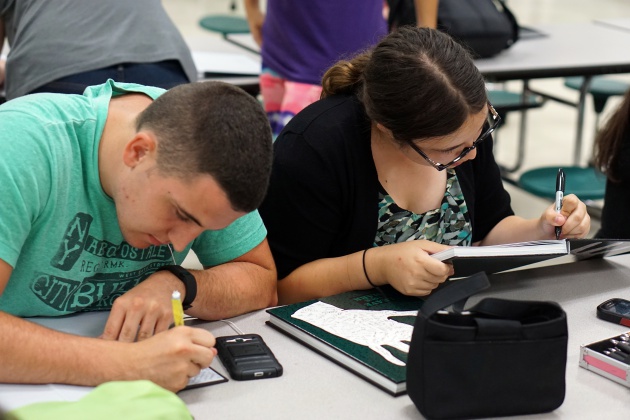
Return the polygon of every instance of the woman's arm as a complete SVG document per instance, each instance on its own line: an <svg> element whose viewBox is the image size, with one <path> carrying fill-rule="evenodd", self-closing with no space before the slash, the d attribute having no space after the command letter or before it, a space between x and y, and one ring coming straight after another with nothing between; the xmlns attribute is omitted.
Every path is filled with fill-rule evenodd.
<svg viewBox="0 0 630 420"><path fill-rule="evenodd" d="M587 212L585 204L578 199L574 194L564 196L561 213L556 213L553 203L548 207L538 219L527 219L517 216L509 216L500 221L478 245L492 245L536 240L555 239L555 226L562 226L561 238L583 238L590 232L590 217Z"/></svg>
<svg viewBox="0 0 630 420"><path fill-rule="evenodd" d="M430 254L447 249L447 246L424 240L407 242L372 248L366 252L362 251L340 257L319 259L300 266L285 278L278 282L279 304L287 304L341 293L353 290L369 289L374 285L379 286L389 284L402 293L413 296L426 296L453 273L453 267L431 257Z"/></svg>
<svg viewBox="0 0 630 420"><path fill-rule="evenodd" d="M259 2L259 0L245 0L244 2L246 13L247 18L252 36L255 41L261 48L263 40L262 33L262 28L265 18L265 13L261 9Z"/></svg>
<svg viewBox="0 0 630 420"><path fill-rule="evenodd" d="M417 26L422 27L437 28L437 23L439 0L414 0L416 14Z"/></svg>

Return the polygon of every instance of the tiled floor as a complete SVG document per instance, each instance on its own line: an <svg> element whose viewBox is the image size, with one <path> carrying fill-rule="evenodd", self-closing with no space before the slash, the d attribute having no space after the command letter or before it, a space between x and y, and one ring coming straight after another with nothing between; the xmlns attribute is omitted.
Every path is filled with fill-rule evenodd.
<svg viewBox="0 0 630 420"><path fill-rule="evenodd" d="M545 165L569 165L572 161L577 113L575 109L564 105L548 101L541 109L530 111L528 118L528 130L526 156L523 169ZM630 18L630 0L508 0L508 4L514 12L521 25L582 22L597 19ZM202 16L212 13L231 13L230 6L233 0L163 0L165 7L185 37L196 38L206 36L217 36L200 29L198 22ZM510 165L514 160L519 118L517 115L510 117L500 132L500 142L497 149L497 160ZM507 185L512 195L514 209L517 213L526 217L538 217L542 211L549 203ZM564 87L562 79L544 79L531 82L531 87L573 100L577 100L577 92ZM583 156L591 148L594 129L594 113L590 101L587 105L584 132ZM604 111L604 119L618 102L618 98L612 98ZM242 0L236 0L236 14L244 14ZM520 82L509 82L506 87L512 89L520 89ZM630 81L630 74L610 76ZM598 222L593 223L592 234L598 229ZM556 146L550 150L550 143Z"/></svg>

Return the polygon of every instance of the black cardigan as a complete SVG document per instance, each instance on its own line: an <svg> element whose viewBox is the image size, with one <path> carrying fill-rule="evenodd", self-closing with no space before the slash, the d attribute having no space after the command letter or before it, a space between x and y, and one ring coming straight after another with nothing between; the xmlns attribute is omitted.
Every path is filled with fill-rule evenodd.
<svg viewBox="0 0 630 420"><path fill-rule="evenodd" d="M628 214L630 207L630 130L627 130L623 135L621 147L618 152L616 169L619 179L616 183L607 179L604 203L601 219L601 227L595 237L599 238L620 239L630 239L630 225L628 222Z"/></svg>
<svg viewBox="0 0 630 420"><path fill-rule="evenodd" d="M268 239L277 265L279 279L284 278L301 265L318 259L347 255L373 246L377 228L379 183L370 145L370 122L361 104L355 96L339 96L328 97L309 106L290 121L276 141L274 147L274 160L269 191L259 211L268 230ZM510 197L503 187L498 166L493 157L491 139L479 144L476 158L457 167L456 171L466 202L473 231L473 242L482 240L497 223L513 213L510 204Z"/></svg>

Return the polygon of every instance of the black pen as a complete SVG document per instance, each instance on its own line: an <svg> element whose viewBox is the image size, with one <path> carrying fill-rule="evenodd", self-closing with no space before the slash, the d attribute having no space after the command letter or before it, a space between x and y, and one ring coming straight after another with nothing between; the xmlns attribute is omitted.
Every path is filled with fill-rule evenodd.
<svg viewBox="0 0 630 420"><path fill-rule="evenodd" d="M556 188L555 209L557 213L561 213L563 199L565 188L565 174L561 167L558 171L556 179ZM555 229L556 239L559 239L562 231L562 226L556 226Z"/></svg>

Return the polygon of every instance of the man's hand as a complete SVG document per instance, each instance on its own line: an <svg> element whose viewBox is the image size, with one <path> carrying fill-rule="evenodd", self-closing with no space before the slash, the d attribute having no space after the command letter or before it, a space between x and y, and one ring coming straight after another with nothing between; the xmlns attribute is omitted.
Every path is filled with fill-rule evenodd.
<svg viewBox="0 0 630 420"><path fill-rule="evenodd" d="M161 271L153 274L148 278L115 300L101 338L109 340L116 340L128 342L141 341L168 329L173 322L173 316L171 300L172 292L177 289L183 297L185 293L183 283L178 279L168 272Z"/></svg>
<svg viewBox="0 0 630 420"><path fill-rule="evenodd" d="M201 369L209 366L216 354L214 335L204 329L181 326L158 334L145 340L131 343L87 337L55 331L0 311L0 352L2 359L0 366L0 382L33 384L46 383L57 383L87 386L96 386L106 382L118 380L150 380L171 391L178 391L186 386L190 377L197 375ZM82 322L79 316L71 322Z"/></svg>
<svg viewBox="0 0 630 420"><path fill-rule="evenodd" d="M150 338L137 343L130 344L132 349L129 361L132 365L127 367L133 379L149 379L158 385L175 392L185 388L190 378L197 375L201 369L208 367L217 353L215 347L215 337L210 333L200 328L184 327L177 327L168 331L157 334Z"/></svg>

